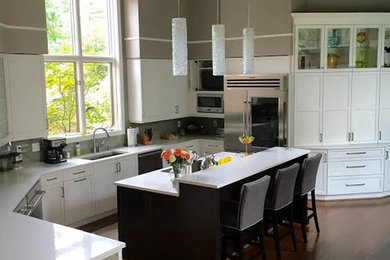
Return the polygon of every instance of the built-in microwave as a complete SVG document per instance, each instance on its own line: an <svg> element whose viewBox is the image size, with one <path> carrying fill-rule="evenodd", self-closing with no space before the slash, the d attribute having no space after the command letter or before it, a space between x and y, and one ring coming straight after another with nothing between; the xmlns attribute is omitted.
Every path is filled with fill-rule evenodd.
<svg viewBox="0 0 390 260"><path fill-rule="evenodd" d="M221 113L221 115L224 111L223 94L221 93L197 93L197 112L202 113Z"/></svg>

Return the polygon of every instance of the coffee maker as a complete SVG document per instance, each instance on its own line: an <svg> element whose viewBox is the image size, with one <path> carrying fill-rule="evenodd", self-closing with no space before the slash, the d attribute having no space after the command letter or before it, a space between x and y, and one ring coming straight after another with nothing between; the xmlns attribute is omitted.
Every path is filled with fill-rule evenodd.
<svg viewBox="0 0 390 260"><path fill-rule="evenodd" d="M57 163L66 162L66 160L63 155L63 151L67 144L66 143L66 139L64 138L50 138L48 139L43 139L44 155L44 160L46 163L55 164Z"/></svg>

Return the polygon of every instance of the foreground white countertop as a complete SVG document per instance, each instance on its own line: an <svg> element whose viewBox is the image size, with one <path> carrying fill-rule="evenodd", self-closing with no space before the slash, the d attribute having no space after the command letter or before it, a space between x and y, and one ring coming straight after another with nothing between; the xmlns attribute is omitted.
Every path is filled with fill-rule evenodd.
<svg viewBox="0 0 390 260"><path fill-rule="evenodd" d="M80 158L73 158L64 163L52 165L41 162L23 162L23 167L5 172L0 172L0 260L48 260L59 259L70 260L103 259L118 252L120 249L125 247L125 243L99 236L72 228L21 215L13 212L14 209L33 185L39 180L41 176L56 171L93 163L97 162ZM151 151L171 146L181 142L197 139L215 139L215 137L205 136L189 136L169 141L157 140L155 145L150 145L131 147L121 147L112 150L124 153L123 156Z"/></svg>
<svg viewBox="0 0 390 260"><path fill-rule="evenodd" d="M180 196L178 183L182 183L211 188L218 189L258 173L289 161L309 153L309 150L301 149L295 149L276 147L244 157L239 154L223 152L216 154L216 159L229 155L234 159L230 162L200 171L176 179L177 184L173 182L173 176L161 170L157 170L152 172L115 182L115 184L118 186L173 196Z"/></svg>

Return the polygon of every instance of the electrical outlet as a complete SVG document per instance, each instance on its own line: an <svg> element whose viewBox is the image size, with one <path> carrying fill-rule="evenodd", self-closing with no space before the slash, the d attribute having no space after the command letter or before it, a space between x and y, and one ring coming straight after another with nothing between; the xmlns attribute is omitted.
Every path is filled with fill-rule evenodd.
<svg viewBox="0 0 390 260"><path fill-rule="evenodd" d="M18 153L22 153L23 152L23 148L22 145L17 145L16 148L16 152Z"/></svg>
<svg viewBox="0 0 390 260"><path fill-rule="evenodd" d="M40 143L32 143L32 152L39 152L40 150Z"/></svg>

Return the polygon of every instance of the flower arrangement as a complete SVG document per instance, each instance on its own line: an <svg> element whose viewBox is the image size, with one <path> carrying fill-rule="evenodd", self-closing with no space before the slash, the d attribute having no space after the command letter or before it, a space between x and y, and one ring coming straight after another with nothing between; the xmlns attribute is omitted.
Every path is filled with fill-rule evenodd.
<svg viewBox="0 0 390 260"><path fill-rule="evenodd" d="M161 158L166 161L169 165L171 165L176 175L180 173L180 168L185 166L185 165L189 163L191 156L189 150L188 150L184 148L177 148L173 149L169 149L165 150L161 153Z"/></svg>

